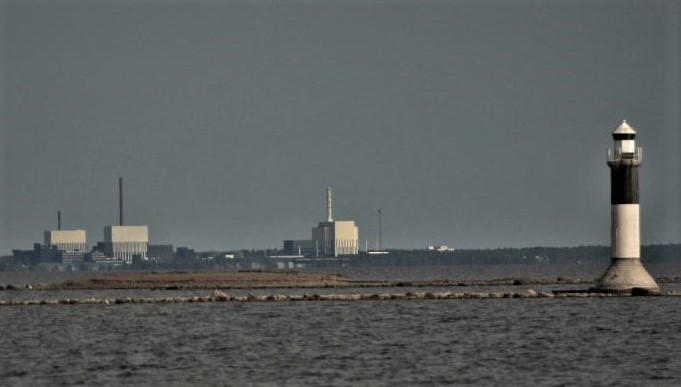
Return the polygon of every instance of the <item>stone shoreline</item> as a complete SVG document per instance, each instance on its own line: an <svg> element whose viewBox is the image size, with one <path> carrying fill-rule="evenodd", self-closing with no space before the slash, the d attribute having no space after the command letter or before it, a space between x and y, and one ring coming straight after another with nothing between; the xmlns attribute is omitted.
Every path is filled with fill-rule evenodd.
<svg viewBox="0 0 681 387"><path fill-rule="evenodd" d="M345 289L352 288L447 287L513 286L572 285L586 285L593 284L594 280L586 280L558 277L554 279L516 278L503 278L483 280L453 280L443 279L408 281L374 280L353 280L339 274L306 274L293 271L222 271L188 272L110 273L89 275L55 284L36 284L19 287L9 284L5 286L0 285L0 290L20 290L25 288L35 290L90 290L139 289L155 290L230 289L273 289L341 288ZM661 277L656 279L658 283L681 283L681 277Z"/></svg>
<svg viewBox="0 0 681 387"><path fill-rule="evenodd" d="M24 289L53 291L58 290L113 290L117 289L144 290L243 289L268 289L275 288L284 289L337 288L341 289L356 288L433 287L455 287L541 285L561 285L592 284L593 281L561 278L551 279L507 278L484 280L451 280L443 279L412 281L369 280L352 280L340 275L316 275L280 272L256 272L196 273L189 272L185 273L159 273L111 274L100 276L90 276L47 285L37 284L18 287L11 284L4 286L0 285L0 290L20 290Z"/></svg>
<svg viewBox="0 0 681 387"><path fill-rule="evenodd" d="M530 289L523 292L419 292L393 293L367 293L345 294L316 294L288 295L282 294L233 296L216 289L209 296L169 297L139 298L94 298L46 300L0 300L0 306L39 305L80 305L151 304L183 303L200 302L284 302L307 301L381 301L404 300L435 300L458 299L509 299L520 298L524 299L537 298L601 298L641 296L658 297L681 297L681 292L669 292L658 294L633 294L629 293L619 294L584 291L566 291L540 292Z"/></svg>
<svg viewBox="0 0 681 387"><path fill-rule="evenodd" d="M304 287L317 288L341 286L347 285L352 282L346 277L334 274L301 274L294 271L209 271L189 272L180 271L174 272L113 273L89 275L55 284L32 286L36 290L96 290L129 289L169 290L192 289L217 289L242 288L246 289L267 288L285 288Z"/></svg>

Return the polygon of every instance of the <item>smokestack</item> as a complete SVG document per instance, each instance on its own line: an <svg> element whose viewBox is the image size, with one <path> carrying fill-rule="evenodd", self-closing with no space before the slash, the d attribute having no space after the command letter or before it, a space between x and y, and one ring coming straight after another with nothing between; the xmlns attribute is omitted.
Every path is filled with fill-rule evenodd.
<svg viewBox="0 0 681 387"><path fill-rule="evenodd" d="M61 211L58 211L58 225L57 230L61 230Z"/></svg>
<svg viewBox="0 0 681 387"><path fill-rule="evenodd" d="M119 177L119 226L123 226L124 222L123 201L123 179Z"/></svg>
<svg viewBox="0 0 681 387"><path fill-rule="evenodd" d="M332 191L331 187L327 187L326 209L327 211L327 222L333 222L333 208L332 195Z"/></svg>

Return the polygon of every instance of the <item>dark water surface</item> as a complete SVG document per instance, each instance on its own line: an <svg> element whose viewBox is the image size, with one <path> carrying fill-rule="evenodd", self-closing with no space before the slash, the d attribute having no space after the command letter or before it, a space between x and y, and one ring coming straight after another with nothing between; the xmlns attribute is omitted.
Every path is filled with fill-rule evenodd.
<svg viewBox="0 0 681 387"><path fill-rule="evenodd" d="M681 297L645 297L633 298L408 300L404 301L133 304L113 305L52 305L0 307L0 385L213 385L280 385L303 386L336 385L436 385L459 384L494 385L681 385ZM417 279L429 276L426 270L404 279ZM3 292L16 297L30 292ZM384 289L380 292L404 290Z"/></svg>
<svg viewBox="0 0 681 387"><path fill-rule="evenodd" d="M7 307L0 310L2 352L0 356L0 379L5 385L142 384L187 383L241 385L438 385L449 384L634 385L681 385L681 298L588 299L526 299L335 302L146 304Z"/></svg>

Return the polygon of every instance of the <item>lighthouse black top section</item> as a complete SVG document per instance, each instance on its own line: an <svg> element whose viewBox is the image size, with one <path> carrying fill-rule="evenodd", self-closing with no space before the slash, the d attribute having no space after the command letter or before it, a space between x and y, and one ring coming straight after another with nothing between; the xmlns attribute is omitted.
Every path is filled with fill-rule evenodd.
<svg viewBox="0 0 681 387"><path fill-rule="evenodd" d="M610 165L611 169L611 204L639 204L639 190L638 165L616 165Z"/></svg>
<svg viewBox="0 0 681 387"><path fill-rule="evenodd" d="M614 140L631 140L635 139L636 135L635 133L613 133L612 135Z"/></svg>

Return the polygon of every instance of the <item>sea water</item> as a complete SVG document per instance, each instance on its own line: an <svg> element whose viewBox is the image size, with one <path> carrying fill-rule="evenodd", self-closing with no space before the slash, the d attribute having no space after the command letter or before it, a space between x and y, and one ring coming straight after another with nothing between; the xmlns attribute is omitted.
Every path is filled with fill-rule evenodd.
<svg viewBox="0 0 681 387"><path fill-rule="evenodd" d="M335 385L436 385L459 384L496 385L681 385L681 297L618 298L417 300L342 302L280 302L13 306L0 308L0 385L189 385L281 385L304 386ZM412 268L421 272L402 279L427 279L430 268ZM489 278L498 278L492 267Z"/></svg>

